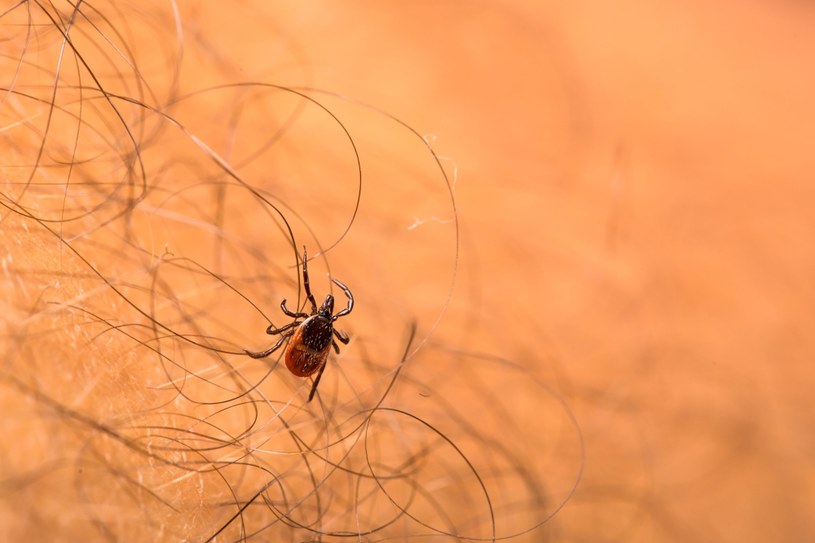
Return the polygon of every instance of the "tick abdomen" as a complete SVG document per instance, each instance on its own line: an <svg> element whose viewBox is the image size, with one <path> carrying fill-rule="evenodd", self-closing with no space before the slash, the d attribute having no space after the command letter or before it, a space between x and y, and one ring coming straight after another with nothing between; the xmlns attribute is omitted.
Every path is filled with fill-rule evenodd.
<svg viewBox="0 0 815 543"><path fill-rule="evenodd" d="M309 376L319 369L321 365L325 363L327 352L331 347L333 329L331 321L319 315L314 315L305 320L298 328L290 342L285 357L285 362L288 369L294 374L302 377Z"/></svg>

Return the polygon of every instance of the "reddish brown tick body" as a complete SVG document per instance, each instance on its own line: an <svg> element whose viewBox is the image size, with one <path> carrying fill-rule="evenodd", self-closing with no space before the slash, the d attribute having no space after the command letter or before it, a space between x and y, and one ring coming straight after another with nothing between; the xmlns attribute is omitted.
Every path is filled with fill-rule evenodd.
<svg viewBox="0 0 815 543"><path fill-rule="evenodd" d="M286 306L285 298L281 303L281 310L295 320L281 328L268 327L266 333L272 335L282 334L280 338L270 349L260 352L244 351L253 358L265 358L277 350L287 338L291 338L286 349L284 357L287 368L296 376L306 377L318 372L309 395L308 401L312 400L326 365L327 358L332 346L338 355L340 350L336 340L348 345L349 338L345 333L334 328L333 324L337 319L350 313L354 305L353 295L345 285L336 279L331 280L343 290L348 299L347 307L334 315L334 297L330 294L326 296L324 303L318 308L314 297L311 292L307 267L307 254L304 246L302 262L304 288L312 309L311 314L290 311Z"/></svg>

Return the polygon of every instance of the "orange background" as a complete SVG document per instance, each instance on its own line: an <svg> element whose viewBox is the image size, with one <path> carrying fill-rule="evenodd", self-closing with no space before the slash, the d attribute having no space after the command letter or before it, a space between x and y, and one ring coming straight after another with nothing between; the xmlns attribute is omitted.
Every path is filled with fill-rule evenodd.
<svg viewBox="0 0 815 543"><path fill-rule="evenodd" d="M815 153L814 11L806 3L588 2L422 2L387 6L377 2L179 3L182 39L168 7L112 9L101 5L106 30L130 28L116 40L129 44L149 93L114 72L99 39L76 34L76 44L109 90L155 104L177 97L165 111L209 147L204 150L164 118L126 116L139 141L150 141L151 128L168 130L140 150L153 191L129 227L94 234L106 247L141 247L149 258L120 259L88 244L83 253L110 278L149 286L149 268L162 254L189 258L222 275L279 324L278 300L296 295L295 255L268 206L232 186L217 194L194 184L224 173L207 149L233 165L239 177L287 207L299 243L329 245L330 271L351 286L357 299L355 314L337 322L354 337L338 371L329 367L321 392L332 398L365 397L367 382L381 393L404 348L410 321L425 349L406 365L394 405L427 419L489 467L492 440L505 438L544 495L540 514L501 513L503 535L537 524L568 497L565 507L522 541L805 541L815 538L813 441L815 245L813 238ZM48 236L36 247L14 246L21 227L6 217L3 230L6 258L18 263L5 272L7 358L17 377L99 421L162 399L146 382L163 383L169 377L134 354L127 370L103 364L69 379L37 340L16 328L42 300L92 300L99 281ZM155 310L185 334L212 334L221 349L264 348L267 321L220 286L185 299L191 272L186 268L153 291L209 309L199 319L171 304ZM60 508L36 493L64 492L62 508L72 497L57 475L2 501L8 537L84 533L55 512ZM212 89L239 82L263 82L300 89L340 118L359 146L362 186L347 139L336 123L311 103L288 125L297 97L270 89ZM33 408L29 426L9 416L2 431L34 450L49 449L50 418ZM7 183L22 174L8 164L33 164L38 140L11 133L3 137L15 143L3 170ZM39 29L24 58L52 70L60 35ZM22 455L5 441L6 482L61 455ZM26 35L6 17L7 55L21 59ZM15 385L3 389L6 414L37 397ZM16 82L19 88L52 84L55 77L25 69ZM421 141L387 116L394 115L432 143L452 189ZM11 126L35 106L5 102L4 125ZM136 323L142 317L116 296L91 307L116 307ZM53 217L62 207L25 194L26 203ZM91 231L102 219L66 223L64 235ZM323 262L313 265L318 299L329 287ZM461 408L476 431L449 419L445 401ZM460 462L433 475L452 489ZM104 197L76 194L77 208L87 209ZM69 122L52 129L70 143L76 136ZM46 273L67 272L57 296ZM198 517L192 524L201 535L219 522ZM210 367L184 350L187 370ZM283 373L275 385L305 393ZM218 392L189 384L203 402ZM134 287L127 295L148 305L146 292ZM128 502L103 522L125 519ZM97 115L90 105L81 114L93 126ZM55 339L67 361L75 348ZM106 168L90 159L88 177ZM414 439L433 441L431 432L421 428ZM170 212L196 217L197 223L182 222ZM495 495L514 493L515 479ZM387 439L376 444L387 458ZM136 460L123 471L144 469Z"/></svg>

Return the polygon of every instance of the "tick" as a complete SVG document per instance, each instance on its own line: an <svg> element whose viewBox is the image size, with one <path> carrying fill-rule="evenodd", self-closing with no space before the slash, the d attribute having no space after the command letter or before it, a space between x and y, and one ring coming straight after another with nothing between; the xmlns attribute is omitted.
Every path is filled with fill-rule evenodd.
<svg viewBox="0 0 815 543"><path fill-rule="evenodd" d="M324 370L331 347L339 354L340 350L337 340L346 345L350 342L347 334L334 328L334 322L352 311L354 304L353 294L343 283L336 279L331 279L344 293L348 299L347 307L334 314L334 297L329 294L319 309L311 291L307 266L307 255L305 246L302 258L302 269L304 289L311 306L311 314L290 311L286 306L286 298L281 301L281 311L295 320L279 328L274 328L271 324L265 332L270 335L281 335L278 340L270 349L260 352L245 351L250 357L258 359L267 357L276 351L287 339L291 338L287 346L284 357L286 365L290 372L299 377L307 377L317 372L308 399L312 400Z"/></svg>

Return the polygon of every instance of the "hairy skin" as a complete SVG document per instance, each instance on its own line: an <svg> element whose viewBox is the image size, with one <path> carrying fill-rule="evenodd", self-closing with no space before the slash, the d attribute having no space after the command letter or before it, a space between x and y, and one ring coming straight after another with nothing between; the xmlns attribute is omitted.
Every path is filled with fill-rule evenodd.
<svg viewBox="0 0 815 543"><path fill-rule="evenodd" d="M60 4L60 28L70 27L80 62L68 46L59 64L61 35L38 6L17 10L3 18L5 88L15 87L2 101L0 244L0 541L89 541L234 541L258 532L260 540L306 540L320 530L372 530L400 515L368 475L373 468L391 497L425 525L404 516L378 535L456 533L485 538L544 523L511 541L579 540L606 541L803 541L815 539L810 514L815 476L809 436L815 423L811 284L815 265L812 198L815 76L803 67L815 45L807 6L790 3L726 7L633 1L612 5L430 3L382 9L370 3L308 9L293 3L271 14L259 4L179 3L181 37L169 5L93 3L95 27ZM310 384L286 372L278 359L251 361L242 350L268 347L268 321L279 327L278 300L297 297L297 248L316 237L327 248L352 224L348 236L309 266L318 298L329 291L328 271L353 285L358 307L342 324L354 339L339 358L330 353L319 399L303 409ZM330 94L314 94L353 131L364 174L361 190L354 152L337 124L317 106L276 88L211 89L246 80L336 91L397 115L433 143L454 186L457 216L440 172L420 141L379 113ZM389 406L418 418L383 410L367 432L352 433L387 390ZM299 243L293 244L272 206L282 203ZM94 93L88 66L109 94ZM423 349L401 366L406 345ZM419 324L415 340L404 339L412 321ZM455 217L462 230L456 262ZM275 522L283 513L304 526ZM497 521L491 527L485 487Z"/></svg>

